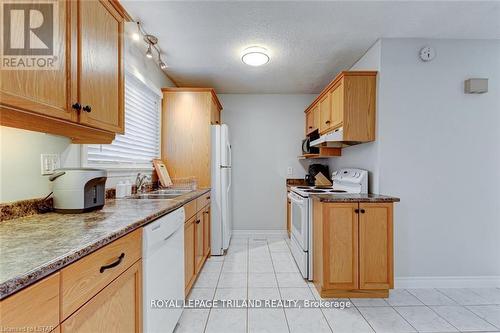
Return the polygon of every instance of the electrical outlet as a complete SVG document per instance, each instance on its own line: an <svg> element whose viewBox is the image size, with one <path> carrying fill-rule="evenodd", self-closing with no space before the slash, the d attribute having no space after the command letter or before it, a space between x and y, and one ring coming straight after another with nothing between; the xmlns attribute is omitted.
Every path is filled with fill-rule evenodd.
<svg viewBox="0 0 500 333"><path fill-rule="evenodd" d="M288 167L287 170L287 175L293 175L293 167Z"/></svg>
<svg viewBox="0 0 500 333"><path fill-rule="evenodd" d="M60 168L60 158L59 154L41 154L41 174L44 175L50 175L54 173L54 170Z"/></svg>

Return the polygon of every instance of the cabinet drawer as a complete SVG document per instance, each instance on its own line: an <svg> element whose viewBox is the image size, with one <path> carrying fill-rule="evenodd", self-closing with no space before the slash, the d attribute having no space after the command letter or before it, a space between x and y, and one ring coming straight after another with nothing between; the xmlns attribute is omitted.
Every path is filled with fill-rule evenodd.
<svg viewBox="0 0 500 333"><path fill-rule="evenodd" d="M139 229L113 242L101 249L85 257L65 268L61 272L61 290L62 300L61 304L62 318L65 319L117 277L141 257L142 237L142 229Z"/></svg>
<svg viewBox="0 0 500 333"><path fill-rule="evenodd" d="M197 200L193 200L184 205L185 213L185 220L186 222L192 217L196 214L197 210L196 204L197 202Z"/></svg>
<svg viewBox="0 0 500 333"><path fill-rule="evenodd" d="M56 273L33 285L5 299L0 302L0 330L7 332L35 332L39 329L46 329L47 332L55 328L59 322L59 282L60 274Z"/></svg>
<svg viewBox="0 0 500 333"><path fill-rule="evenodd" d="M201 210L204 207L208 204L210 203L210 192L204 194L197 199L197 211Z"/></svg>

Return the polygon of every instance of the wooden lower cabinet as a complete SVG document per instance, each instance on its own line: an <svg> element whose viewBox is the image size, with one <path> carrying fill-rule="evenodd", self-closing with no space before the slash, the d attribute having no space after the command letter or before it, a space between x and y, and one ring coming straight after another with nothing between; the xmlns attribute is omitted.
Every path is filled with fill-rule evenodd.
<svg viewBox="0 0 500 333"><path fill-rule="evenodd" d="M0 302L0 331L5 332L48 332L55 328L59 322L59 288L60 274L56 273L39 282L1 301Z"/></svg>
<svg viewBox="0 0 500 333"><path fill-rule="evenodd" d="M393 217L392 213L393 203L323 203L318 200L314 200L313 207L313 277L315 286L322 297L387 297L389 289L393 288Z"/></svg>
<svg viewBox="0 0 500 333"><path fill-rule="evenodd" d="M185 222L184 229L184 245L185 267L185 291L186 295L187 295L194 281L196 275L195 268L195 236L196 238L195 229L195 225L196 215Z"/></svg>
<svg viewBox="0 0 500 333"><path fill-rule="evenodd" d="M199 211L196 216L195 227L195 247L194 245L195 251L195 261L196 275L200 272L204 262L204 249L203 245L204 237L204 223L203 212Z"/></svg>
<svg viewBox="0 0 500 333"><path fill-rule="evenodd" d="M203 255L205 258L209 256L211 251L211 228L210 209L210 205L207 205L203 210Z"/></svg>
<svg viewBox="0 0 500 333"><path fill-rule="evenodd" d="M202 269L205 262L211 253L211 232L210 209L210 199L208 195L195 200L197 213L185 222L184 237L185 273L185 295L188 295L195 282L198 275Z"/></svg>
<svg viewBox="0 0 500 333"><path fill-rule="evenodd" d="M376 203L370 204L360 203L359 226L359 285L360 289L389 289L393 288L393 203Z"/></svg>
<svg viewBox="0 0 500 333"><path fill-rule="evenodd" d="M290 200L287 195L287 200L286 217L286 227L288 236L290 239L291 233L291 200ZM287 193L288 195L288 192Z"/></svg>
<svg viewBox="0 0 500 333"><path fill-rule="evenodd" d="M141 261L138 261L129 268L116 279L61 324L61 332L83 333L92 332L142 332L142 283L141 279L142 275L142 268Z"/></svg>

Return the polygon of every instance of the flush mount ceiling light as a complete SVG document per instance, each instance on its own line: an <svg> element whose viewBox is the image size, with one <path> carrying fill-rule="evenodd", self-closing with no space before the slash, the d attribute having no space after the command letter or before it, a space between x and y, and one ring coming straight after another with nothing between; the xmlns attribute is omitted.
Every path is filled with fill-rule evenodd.
<svg viewBox="0 0 500 333"><path fill-rule="evenodd" d="M256 46L252 46L247 48L243 51L241 59L243 63L244 63L251 66L260 66L265 64L269 62L270 58L268 54L268 52L266 48Z"/></svg>

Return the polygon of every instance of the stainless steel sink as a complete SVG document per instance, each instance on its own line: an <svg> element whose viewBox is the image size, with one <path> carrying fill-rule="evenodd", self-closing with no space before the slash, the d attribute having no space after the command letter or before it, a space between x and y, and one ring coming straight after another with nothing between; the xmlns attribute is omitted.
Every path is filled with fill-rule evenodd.
<svg viewBox="0 0 500 333"><path fill-rule="evenodd" d="M176 195L168 194L136 194L126 198L129 199L173 199L181 195L178 194Z"/></svg>
<svg viewBox="0 0 500 333"><path fill-rule="evenodd" d="M165 189L163 190L159 190L147 193L137 194L136 194L126 198L131 199L162 199L164 200L173 199L187 193L192 192L192 190L181 190Z"/></svg>
<svg viewBox="0 0 500 333"><path fill-rule="evenodd" d="M186 189L161 189L151 192L150 194L170 195L180 195L192 192L192 190Z"/></svg>

